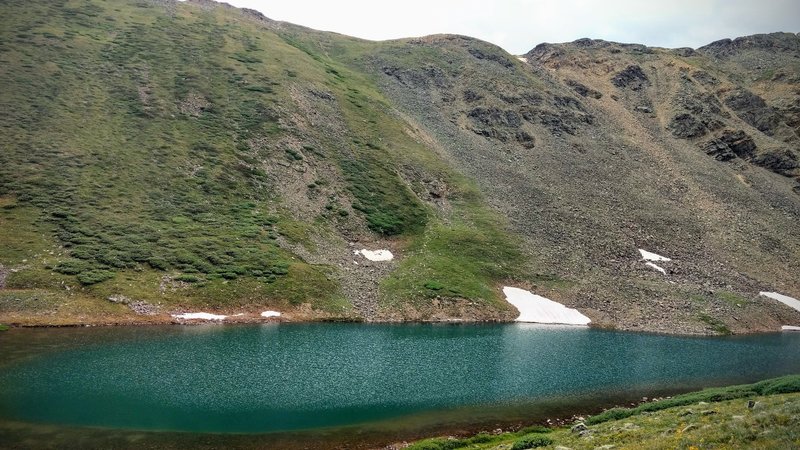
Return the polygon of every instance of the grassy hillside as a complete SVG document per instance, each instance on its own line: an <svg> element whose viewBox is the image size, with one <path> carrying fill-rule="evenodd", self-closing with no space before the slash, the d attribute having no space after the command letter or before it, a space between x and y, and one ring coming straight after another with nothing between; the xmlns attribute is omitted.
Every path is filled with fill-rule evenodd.
<svg viewBox="0 0 800 450"><path fill-rule="evenodd" d="M65 314L64 306L77 304L78 314L126 315L125 307L107 304L106 297L121 296L161 306L160 311L202 307L234 312L235 308L267 307L302 310L313 316L373 318L379 311L361 303L354 308L346 285L359 275L344 274L340 266L353 260L347 242L360 241L410 251L382 292L386 298L421 301L439 295L489 302L502 312L493 283L517 273L521 259L499 219L490 213L473 186L406 130L407 126L367 78L273 33L249 13L208 3L62 1L64 2L4 2L2 20L3 149L0 164L4 290L0 291L0 317L23 320L26 311ZM446 185L447 211L430 202L426 184ZM484 255L479 249L486 245L498 248L499 255ZM379 279L363 288L377 298ZM453 275L456 259L468 264ZM425 267L425 271L411 276L409 267ZM464 250L454 255L448 248Z"/></svg>
<svg viewBox="0 0 800 450"><path fill-rule="evenodd" d="M0 115L0 322L26 323L143 322L168 320L170 312L205 309L256 319L263 308L278 309L290 319L403 320L510 320L517 312L501 299L500 286L511 282L582 310L601 326L668 332L719 333L772 330L800 322L800 313L758 296L760 289L800 297L800 192L797 35L765 35L715 43L701 49L659 49L589 40L538 46L522 58L470 37L444 35L373 43L271 20L258 13L208 1L4 1L0 18ZM640 261L639 247L671 257L664 276ZM362 249L389 249L398 257L392 262L371 262L353 252Z"/></svg>
<svg viewBox="0 0 800 450"><path fill-rule="evenodd" d="M643 404L635 408L627 409L616 408L577 422L573 425L556 429L537 426L528 427L514 433L491 434L483 433L467 438L435 438L418 442L406 448L417 450L473 449L506 449L521 450L533 448L550 448L594 449L601 448L630 449L667 449L742 448L776 449L793 448L800 444L799 422L800 402L800 379L795 375L748 385L709 389Z"/></svg>

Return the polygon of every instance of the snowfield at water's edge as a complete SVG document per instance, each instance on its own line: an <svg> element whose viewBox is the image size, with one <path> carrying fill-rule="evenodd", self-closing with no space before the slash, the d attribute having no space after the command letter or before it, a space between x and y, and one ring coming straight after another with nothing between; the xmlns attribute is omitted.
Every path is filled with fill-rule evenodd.
<svg viewBox="0 0 800 450"><path fill-rule="evenodd" d="M800 312L800 301L792 297L778 293L774 292L769 292L761 291L759 295L771 298L776 300ZM785 325L780 328L784 331L800 331L800 327L798 326Z"/></svg>
<svg viewBox="0 0 800 450"><path fill-rule="evenodd" d="M218 315L209 313L201 312L195 313L172 314L172 317L179 319L192 320L190 319L211 320L224 320L229 316L223 315Z"/></svg>
<svg viewBox="0 0 800 450"><path fill-rule="evenodd" d="M556 324L581 325L588 325L592 320L575 309L568 308L561 304L523 289L511 287L504 287L503 290L507 301L517 308L521 312L516 321L525 322Z"/></svg>
<svg viewBox="0 0 800 450"><path fill-rule="evenodd" d="M776 300L800 312L800 301L792 297L781 294L774 292L763 292L763 291L758 294L764 296L765 296Z"/></svg>

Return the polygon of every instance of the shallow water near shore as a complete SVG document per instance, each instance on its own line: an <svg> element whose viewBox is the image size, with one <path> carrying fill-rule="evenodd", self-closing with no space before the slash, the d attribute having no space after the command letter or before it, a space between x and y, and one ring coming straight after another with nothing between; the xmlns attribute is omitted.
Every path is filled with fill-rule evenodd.
<svg viewBox="0 0 800 450"><path fill-rule="evenodd" d="M525 324L480 325L267 324L11 330L0 335L0 417L5 423L21 424L19 434L38 427L57 426L107 436L110 430L162 434L185 440L192 434L237 433L212 438L247 444L268 432L272 441L328 440L348 443L412 438L442 432L485 429L587 411L649 395L680 392L711 386L748 382L800 371L800 333L722 337L683 337Z"/></svg>

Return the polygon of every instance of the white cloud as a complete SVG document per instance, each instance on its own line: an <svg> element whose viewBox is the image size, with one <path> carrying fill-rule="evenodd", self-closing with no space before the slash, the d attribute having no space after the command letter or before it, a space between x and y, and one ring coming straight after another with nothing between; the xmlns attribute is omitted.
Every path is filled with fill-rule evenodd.
<svg viewBox="0 0 800 450"><path fill-rule="evenodd" d="M318 29L332 31L363 38L377 40L445 33L463 34L492 42L515 54L523 54L540 42L564 42L586 37L667 47L698 47L719 39L764 32L783 31L800 32L800 3L796 0L672 0L668 2L645 2L638 0L610 0L602 2L583 0L499 0L492 2L472 0L406 0L402 2L385 2L357 0L322 1L300 0L284 1L254 0L228 0L232 5L259 10L268 17Z"/></svg>

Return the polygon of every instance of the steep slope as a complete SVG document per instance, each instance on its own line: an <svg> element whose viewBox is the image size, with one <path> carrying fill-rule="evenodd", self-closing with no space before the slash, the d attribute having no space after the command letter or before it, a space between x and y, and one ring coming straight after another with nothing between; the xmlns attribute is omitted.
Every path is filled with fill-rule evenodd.
<svg viewBox="0 0 800 450"><path fill-rule="evenodd" d="M798 180L797 124L749 90L750 76L741 76L741 69L725 71L705 47L696 52L687 49L667 50L586 40L555 47L543 45L529 52L527 58L567 84L582 84L605 95L592 101L598 116L608 119L607 130L620 132L632 138L650 169L643 168L624 178L644 175L633 188L641 209L660 212L659 216L642 221L640 212L631 213L641 228L635 233L625 233L641 248L649 247L674 258L670 280L697 290L688 298L704 297L712 302L701 314L728 316L726 322L733 326L753 315L750 311L737 312L742 301L732 301L729 292L752 298L754 292L773 286L797 293L800 247L798 228ZM775 50L772 43L788 39L796 45L800 40L796 35L777 34L753 39L768 43L750 51L765 54L786 73L797 74L797 51ZM772 87L788 92L781 81ZM768 127L758 127L759 120L768 123ZM657 192L647 194L645 184Z"/></svg>
<svg viewBox="0 0 800 450"><path fill-rule="evenodd" d="M57 1L3 3L0 70L3 151L0 160L0 322L41 323L160 321L173 312L202 309L254 317L265 308L281 310L291 319L404 320L511 320L517 312L501 298L503 283L526 287L582 311L602 326L670 332L771 331L784 324L800 324L800 313L757 295L761 289L800 297L800 211L798 35L776 34L716 42L700 49L659 49L584 39L568 44L541 44L520 58L471 37L443 35L375 43L271 20L259 13L205 0L186 1ZM670 257L663 274L641 260L639 248ZM354 250L391 249L396 260L372 263Z"/></svg>
<svg viewBox="0 0 800 450"><path fill-rule="evenodd" d="M520 259L499 219L487 210L475 188L426 148L365 76L303 51L266 28L252 13L212 3L66 1L62 2L6 2L3 6L3 150L0 163L3 209L3 266L7 269L2 296L3 321L73 322L87 320L151 320L146 316L131 319L124 303L141 312L165 313L201 308L238 313L272 307L297 318L332 317L373 319L396 314L377 308L378 284L396 267L396 263L373 263L352 254L358 248L391 248L402 258L382 294L408 302L423 299L421 318L459 314L475 318L512 317L513 311L494 289L495 280L513 275ZM454 298L454 309L428 310L425 298ZM457 311L465 301L470 313ZM412 278L409 271L427 270Z"/></svg>
<svg viewBox="0 0 800 450"><path fill-rule="evenodd" d="M709 90L689 76L723 78L710 57L685 49L667 50L586 40L568 44L540 46L518 59L489 44L461 36L438 36L381 43L357 50L337 44L335 36L314 36L314 44L374 75L386 93L431 140L444 157L477 181L492 203L510 218L516 231L526 239L525 250L533 262L530 283L539 291L588 313L596 322L633 329L698 332L707 329L777 329L781 321L798 321L797 312L757 297L758 290L780 290L797 293L800 269L800 197L796 188L796 125L788 115L776 120L773 136L757 129L728 105L733 90L748 88L732 81L717 90ZM639 247L670 257L666 277L640 260ZM682 115L698 115L703 130L689 137L683 131ZM715 158L706 154L712 144L736 157ZM791 73L796 52L774 58L787 61L782 71ZM751 154L735 155L741 145L752 146Z"/></svg>

